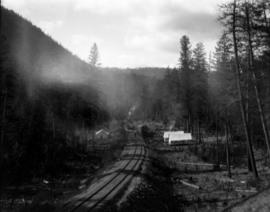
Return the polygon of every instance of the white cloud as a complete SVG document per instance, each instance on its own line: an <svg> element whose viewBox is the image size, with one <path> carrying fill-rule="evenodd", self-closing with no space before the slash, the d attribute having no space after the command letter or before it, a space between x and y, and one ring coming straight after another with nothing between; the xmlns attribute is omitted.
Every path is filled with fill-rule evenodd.
<svg viewBox="0 0 270 212"><path fill-rule="evenodd" d="M25 5L27 0L18 0L20 1L16 0L2 0L2 4L8 8L18 8L24 5Z"/></svg>
<svg viewBox="0 0 270 212"><path fill-rule="evenodd" d="M207 50L213 49L214 44L218 38L219 26L215 22L217 5L229 0L3 0L3 5L14 10L40 27L64 46L80 57L86 59L88 56L92 43L97 42L100 52L102 64L106 66L153 66L161 65L165 66L173 64L178 59L179 40L182 35L186 34L191 38L192 44L200 41L204 42Z"/></svg>
<svg viewBox="0 0 270 212"><path fill-rule="evenodd" d="M78 1L74 1L74 8L77 10L89 10L94 11L97 13L105 14L106 13L114 11L124 11L129 9L129 7L130 1L120 0L91 0L76 0Z"/></svg>
<svg viewBox="0 0 270 212"><path fill-rule="evenodd" d="M63 21L62 20L58 20L56 21L39 21L37 24L45 33L49 34L53 32L53 30L55 30L63 25Z"/></svg>
<svg viewBox="0 0 270 212"><path fill-rule="evenodd" d="M15 8L20 9L18 8L26 7L30 5L46 5L51 4L49 5L57 4L70 3L75 0L2 0L2 3L5 7L10 8Z"/></svg>
<svg viewBox="0 0 270 212"><path fill-rule="evenodd" d="M89 42L89 40L87 36L82 34L75 34L71 36L71 44L74 45L78 45L87 44L85 43Z"/></svg>

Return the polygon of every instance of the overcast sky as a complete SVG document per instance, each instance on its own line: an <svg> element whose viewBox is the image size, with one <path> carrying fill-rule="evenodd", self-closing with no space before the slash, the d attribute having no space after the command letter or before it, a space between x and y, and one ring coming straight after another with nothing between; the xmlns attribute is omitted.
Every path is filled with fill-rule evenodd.
<svg viewBox="0 0 270 212"><path fill-rule="evenodd" d="M130 67L149 66L155 66L172 67L176 66L179 55L179 41L180 37L186 34L190 37L193 46L200 41L204 43L207 51L208 52L214 49L215 44L221 32L221 26L217 23L218 5L228 0L2 0L4 6L15 11L32 22L73 53L77 55L84 60L87 60L92 43L96 42L98 46L100 54L100 61L103 66Z"/></svg>

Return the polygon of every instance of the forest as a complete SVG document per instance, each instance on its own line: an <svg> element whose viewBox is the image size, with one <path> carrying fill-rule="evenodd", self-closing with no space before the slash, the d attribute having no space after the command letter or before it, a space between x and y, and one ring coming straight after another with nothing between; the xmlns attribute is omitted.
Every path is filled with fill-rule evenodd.
<svg viewBox="0 0 270 212"><path fill-rule="evenodd" d="M1 14L1 116L1 169L8 172L1 172L1 182L5 185L19 184L34 177L44 176L53 177L65 169L64 163L66 159L74 156L75 152L82 151L74 133L75 129L87 127L91 129L101 125L112 119L123 119L127 117L129 109L137 102L139 102L146 86L151 81L155 84L156 79L152 77L155 70L159 71L161 79L165 69L159 68L134 69L127 70L99 68L97 70L71 53L35 26L12 11L1 7ZM154 85L146 89L154 89ZM138 86L140 84L145 87Z"/></svg>
<svg viewBox="0 0 270 212"><path fill-rule="evenodd" d="M98 67L94 68L74 55L35 26L12 11L1 7L0 77L1 81L1 90L0 113L1 118L0 129L1 146L0 161L1 170L8 170L1 173L1 183L8 184L19 183L35 176L48 175L57 175L56 170L62 167L66 158L73 154L71 150L78 147L72 143L74 126L94 128L114 119L121 120L127 118L130 108L135 107L133 119L161 122L165 125L174 120L176 127L192 133L196 136L199 142L203 142L204 137L208 135L223 135L229 132L234 142L242 142L246 149L249 171L253 173L254 177L258 177L253 151L254 147L263 149L266 155L270 154L269 126L270 122L270 4L268 0L255 2L237 1L221 5L218 19L225 29L216 45L215 51L209 59L202 43L198 43L193 47L188 35L179 35L179 45L178 66L174 68L143 68L125 69Z"/></svg>

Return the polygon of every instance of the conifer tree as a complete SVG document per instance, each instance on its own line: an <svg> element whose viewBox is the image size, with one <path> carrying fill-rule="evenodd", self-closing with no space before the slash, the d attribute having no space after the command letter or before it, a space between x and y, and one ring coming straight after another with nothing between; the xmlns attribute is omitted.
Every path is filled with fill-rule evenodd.
<svg viewBox="0 0 270 212"><path fill-rule="evenodd" d="M193 95L193 99L192 103L193 103L192 109L193 107L194 118L196 119L198 130L198 135L200 139L200 128L202 123L206 116L206 111L208 100L207 101L208 97L207 95L208 91L208 84L207 80L208 76L207 69L206 54L204 49L204 45L202 43L198 43L193 51L193 76L192 81L193 85L192 90Z"/></svg>
<svg viewBox="0 0 270 212"><path fill-rule="evenodd" d="M187 124L186 123L187 129L186 130L190 132L192 129L192 99L192 58L191 45L188 36L184 35L180 40L180 56L179 60L180 70L180 77L181 95L181 99L182 107L184 110L184 117L183 117Z"/></svg>
<svg viewBox="0 0 270 212"><path fill-rule="evenodd" d="M91 48L90 53L88 60L90 61L88 61L91 67L96 67L98 65L99 55L98 48L96 43L95 42Z"/></svg>

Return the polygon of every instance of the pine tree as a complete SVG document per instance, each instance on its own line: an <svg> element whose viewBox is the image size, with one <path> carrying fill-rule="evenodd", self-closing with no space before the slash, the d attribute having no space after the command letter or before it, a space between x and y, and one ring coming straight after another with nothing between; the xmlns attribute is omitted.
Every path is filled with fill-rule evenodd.
<svg viewBox="0 0 270 212"><path fill-rule="evenodd" d="M88 60L89 60L89 64L90 66L95 68L98 64L99 56L98 48L96 43L95 42L91 48L90 53Z"/></svg>
<svg viewBox="0 0 270 212"><path fill-rule="evenodd" d="M208 76L207 69L206 54L204 49L204 45L202 43L198 43L193 51L193 74L192 81L193 85L192 89L193 97L192 105L194 117L195 118L197 122L199 140L200 138L200 127L206 116L206 110L208 102L208 95L207 97L208 89L208 79L207 81Z"/></svg>
<svg viewBox="0 0 270 212"><path fill-rule="evenodd" d="M221 107L227 106L229 104L233 101L235 100L230 99L234 97L231 95L235 92L232 92L235 90L235 86L233 86L234 78L234 74L232 68L231 69L232 65L231 59L232 55L231 53L232 49L232 42L228 35L224 32L217 43L214 56L215 58L215 70L217 71L218 83L219 87L217 92L219 96L222 96L222 98L219 98L219 102L217 103L221 104Z"/></svg>
<svg viewBox="0 0 270 212"><path fill-rule="evenodd" d="M230 13L229 18L231 22L228 22L231 28L232 38L233 36L234 53L235 59L234 57L235 62L236 78L238 93L239 98L240 102L240 105L242 120L246 137L247 146L249 157L251 164L253 174L255 178L258 178L258 174L257 170L256 163L254 156L253 147L251 139L249 126L247 120L247 115L244 102L243 92L243 88L242 88L240 79L241 75L241 70L239 53L238 46L237 28L238 19L239 15L238 14L239 10L238 5L236 0L234 0L234 1L231 8L229 5L229 9L230 11L230 8L232 13Z"/></svg>
<svg viewBox="0 0 270 212"><path fill-rule="evenodd" d="M264 134L266 144L268 151L268 156L270 156L270 141L268 127L266 121L264 109L262 105L262 102L258 87L257 78L254 68L255 59L254 52L254 45L253 47L254 39L254 34L252 26L253 26L252 17L252 13L254 10L252 11L253 5L250 4L246 2L244 5L245 9L246 27L246 31L248 43L248 53L249 59L248 57L249 64L248 62L248 67L250 74L252 77L252 81L255 93L258 109L260 116L262 126Z"/></svg>
<svg viewBox="0 0 270 212"><path fill-rule="evenodd" d="M180 56L179 60L180 70L180 76L181 96L181 100L182 108L184 109L184 113L183 118L187 123L187 131L191 132L192 128L192 99L192 59L191 55L192 55L190 42L189 38L185 35L181 38L180 43Z"/></svg>

